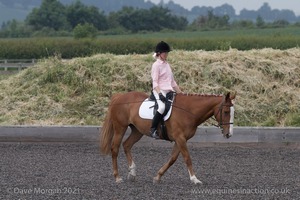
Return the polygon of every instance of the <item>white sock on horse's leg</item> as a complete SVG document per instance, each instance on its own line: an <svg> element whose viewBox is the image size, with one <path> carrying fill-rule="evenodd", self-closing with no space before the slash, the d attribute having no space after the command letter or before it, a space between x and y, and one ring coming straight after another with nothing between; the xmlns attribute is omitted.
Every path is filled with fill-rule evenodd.
<svg viewBox="0 0 300 200"><path fill-rule="evenodd" d="M136 175L136 166L134 162L132 161L131 167L130 165L129 168L128 179L133 180L135 179Z"/></svg>
<svg viewBox="0 0 300 200"><path fill-rule="evenodd" d="M201 184L203 183L199 180L197 178L195 175L191 175L190 171L189 173L191 182L195 184Z"/></svg>

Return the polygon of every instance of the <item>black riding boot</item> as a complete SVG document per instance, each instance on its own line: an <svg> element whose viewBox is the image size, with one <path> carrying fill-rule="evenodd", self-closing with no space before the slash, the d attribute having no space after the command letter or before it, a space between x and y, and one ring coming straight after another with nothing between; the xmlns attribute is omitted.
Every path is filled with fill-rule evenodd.
<svg viewBox="0 0 300 200"><path fill-rule="evenodd" d="M161 114L158 112L157 111L153 119L152 124L150 131L150 136L156 139L159 139L160 138L158 134L157 133L157 127L162 118L162 114Z"/></svg>

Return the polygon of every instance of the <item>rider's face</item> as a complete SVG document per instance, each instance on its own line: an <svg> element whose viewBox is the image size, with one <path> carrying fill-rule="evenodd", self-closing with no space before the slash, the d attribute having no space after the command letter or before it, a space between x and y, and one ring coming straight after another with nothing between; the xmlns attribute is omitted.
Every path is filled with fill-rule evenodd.
<svg viewBox="0 0 300 200"><path fill-rule="evenodd" d="M168 55L168 52L164 52L160 54L161 61L162 60L166 60Z"/></svg>

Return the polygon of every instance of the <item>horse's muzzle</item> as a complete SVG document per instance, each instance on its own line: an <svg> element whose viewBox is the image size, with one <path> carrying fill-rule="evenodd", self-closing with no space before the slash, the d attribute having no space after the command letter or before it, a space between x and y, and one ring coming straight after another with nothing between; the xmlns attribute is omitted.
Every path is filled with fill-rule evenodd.
<svg viewBox="0 0 300 200"><path fill-rule="evenodd" d="M233 135L230 131L226 133L224 133L224 129L222 128L221 127L221 131L223 135L223 137L228 139L229 138Z"/></svg>

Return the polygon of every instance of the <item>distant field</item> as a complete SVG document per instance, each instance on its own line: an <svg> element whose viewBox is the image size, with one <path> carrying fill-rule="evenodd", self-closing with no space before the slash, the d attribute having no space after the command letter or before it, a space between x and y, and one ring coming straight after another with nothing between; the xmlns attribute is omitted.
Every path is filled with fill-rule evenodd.
<svg viewBox="0 0 300 200"><path fill-rule="evenodd" d="M101 35L96 39L86 39L76 40L72 38L35 38L13 39L0 39L0 59L37 59L46 58L59 55L60 57L68 59L78 57L84 57L102 53L110 53L118 55L139 54L147 54L153 52L154 47L158 41L164 40L169 43L174 50L190 50L188 51L201 50L211 51L220 50L228 50L231 48L241 50L245 50L269 48L284 50L300 46L300 28L268 29L238 30L191 32L176 32L154 33L119 35Z"/></svg>
<svg viewBox="0 0 300 200"><path fill-rule="evenodd" d="M137 34L117 35L102 35L98 36L99 39L106 38L122 39L143 38L148 39L146 38L163 39L172 38L189 39L203 37L208 38L221 37L225 37L248 36L254 36L258 37L271 36L275 37L284 36L296 36L300 37L300 27L290 27L288 28L279 28L257 29L250 29L230 30L208 31L200 31L170 32L148 33L141 34L141 33Z"/></svg>

